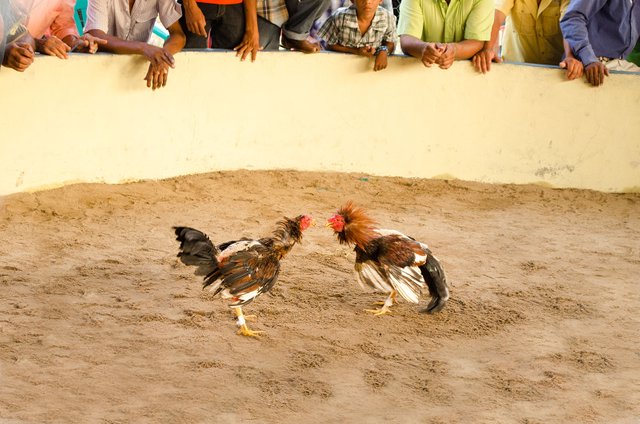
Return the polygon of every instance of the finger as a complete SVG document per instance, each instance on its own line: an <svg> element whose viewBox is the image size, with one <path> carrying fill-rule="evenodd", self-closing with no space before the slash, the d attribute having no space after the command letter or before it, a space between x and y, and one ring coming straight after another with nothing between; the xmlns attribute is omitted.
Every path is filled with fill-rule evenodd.
<svg viewBox="0 0 640 424"><path fill-rule="evenodd" d="M559 67L562 69L566 69L567 67L567 63L564 61L563 61L559 63Z"/></svg>
<svg viewBox="0 0 640 424"><path fill-rule="evenodd" d="M206 29L206 24L204 20L200 20L202 21L197 22L197 27L196 27L198 36L199 35L205 37L207 36Z"/></svg>
<svg viewBox="0 0 640 424"><path fill-rule="evenodd" d="M608 77L609 75L609 69L605 67L603 67L604 71L604 75ZM603 80L604 82L604 78L603 76Z"/></svg>
<svg viewBox="0 0 640 424"><path fill-rule="evenodd" d="M251 50L251 61L254 62L255 62L259 48L256 47Z"/></svg>
<svg viewBox="0 0 640 424"><path fill-rule="evenodd" d="M170 67L174 67L175 61L175 60L171 54L165 50L163 50L163 56L162 54L163 61L167 63Z"/></svg>
<svg viewBox="0 0 640 424"><path fill-rule="evenodd" d="M165 87L168 79L168 70L164 70L162 74L161 79L162 87Z"/></svg>
<svg viewBox="0 0 640 424"><path fill-rule="evenodd" d="M483 61L484 63L484 72L482 73L486 73L490 71L491 65L491 60L486 56L485 56Z"/></svg>

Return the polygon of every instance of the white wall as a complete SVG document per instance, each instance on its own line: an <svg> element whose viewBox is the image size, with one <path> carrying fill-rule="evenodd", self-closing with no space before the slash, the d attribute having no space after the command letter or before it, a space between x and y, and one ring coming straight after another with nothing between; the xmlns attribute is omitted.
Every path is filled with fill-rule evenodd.
<svg viewBox="0 0 640 424"><path fill-rule="evenodd" d="M393 57L387 70L374 73L368 59L347 55L325 53L314 55L287 52L261 53L255 63L239 62L233 53L211 52L180 53L166 88L153 92L144 86L146 64L138 57L102 55L74 55L67 61L41 56L24 75L4 68L0 73L1 161L0 194L45 188L73 182L119 182L229 169L283 169L360 172L369 174L414 177L449 177L486 182L511 183L544 183L559 187L587 188L605 191L640 191L640 74L614 74L599 88L590 87L583 81L566 81L560 69L512 65L494 66L488 75L475 74L469 62L457 62L450 70L428 69L409 57Z"/></svg>

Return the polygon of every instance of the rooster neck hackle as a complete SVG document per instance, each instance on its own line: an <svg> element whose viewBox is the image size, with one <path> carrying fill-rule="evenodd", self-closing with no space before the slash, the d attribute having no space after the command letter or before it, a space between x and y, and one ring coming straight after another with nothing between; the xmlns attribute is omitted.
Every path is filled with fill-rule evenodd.
<svg viewBox="0 0 640 424"><path fill-rule="evenodd" d="M341 243L353 244L362 249L372 240L376 237L375 228L377 223L368 216L362 209L355 206L352 202L349 202L337 211L344 219L345 223L344 230L338 234L338 238Z"/></svg>

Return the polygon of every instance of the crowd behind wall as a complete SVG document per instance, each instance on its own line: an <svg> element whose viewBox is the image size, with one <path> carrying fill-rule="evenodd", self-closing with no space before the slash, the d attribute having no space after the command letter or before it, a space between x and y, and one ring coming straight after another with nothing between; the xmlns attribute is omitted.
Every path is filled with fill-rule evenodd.
<svg viewBox="0 0 640 424"><path fill-rule="evenodd" d="M399 52L415 57L427 67L436 66L446 70L456 61L469 60L479 72L488 72L493 64L505 61L558 65L566 70L568 79L578 79L584 74L591 85L602 85L611 70L640 72L640 7L632 0L352 0L311 0L304 2L296 0L150 0L142 1L118 0L3 0L0 4L0 49L5 67L24 72L40 53L65 59L71 51L94 53L99 50L121 54L140 54L148 59L147 86L155 89L166 85L169 71L176 63L173 55L184 48L216 48L236 50L241 59L255 60L259 51L282 49L314 53L323 49L362 55L372 60L376 71L387 68L387 55Z"/></svg>

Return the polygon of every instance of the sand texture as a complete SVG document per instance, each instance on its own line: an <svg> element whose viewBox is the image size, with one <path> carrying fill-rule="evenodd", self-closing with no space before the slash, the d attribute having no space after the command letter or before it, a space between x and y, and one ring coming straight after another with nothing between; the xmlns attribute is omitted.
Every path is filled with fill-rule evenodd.
<svg viewBox="0 0 640 424"><path fill-rule="evenodd" d="M86 184L0 197L0 422L5 423L478 423L640 423L640 195L554 189L536 186L492 185L456 181L385 178L354 174L241 171L216 173L120 185ZM338 244L323 222L347 199L363 207L386 228L396 229L427 243L445 266L451 286L451 299L441 314L418 314L419 306L403 302L393 307L393 315L377 317L363 311L386 296L361 290L353 274L354 251ZM257 317L249 326L267 333L259 340L239 336L226 301L201 289L201 279L176 259L177 246L171 225L188 225L205 231L215 242L270 234L279 217L311 213L319 222L282 262L282 272L274 289L244 309Z"/></svg>

